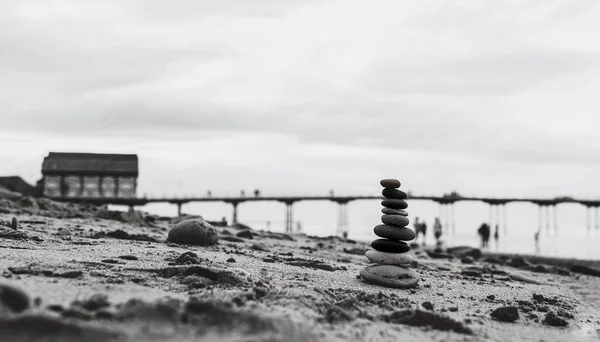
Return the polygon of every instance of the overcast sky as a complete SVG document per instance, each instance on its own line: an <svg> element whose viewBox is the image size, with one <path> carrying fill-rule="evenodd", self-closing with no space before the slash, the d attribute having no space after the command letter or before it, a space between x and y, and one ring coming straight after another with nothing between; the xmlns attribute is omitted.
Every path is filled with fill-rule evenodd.
<svg viewBox="0 0 600 342"><path fill-rule="evenodd" d="M414 193L443 193L454 189L466 195L559 196L599 197L600 151L600 91L600 4L595 1L327 1L323 0L255 1L58 1L2 1L0 7L0 174L18 174L33 182L39 178L42 158L50 151L119 152L140 154L139 194L234 193L260 188L265 193L326 193L333 188L338 193L378 193L380 177L398 177Z"/></svg>

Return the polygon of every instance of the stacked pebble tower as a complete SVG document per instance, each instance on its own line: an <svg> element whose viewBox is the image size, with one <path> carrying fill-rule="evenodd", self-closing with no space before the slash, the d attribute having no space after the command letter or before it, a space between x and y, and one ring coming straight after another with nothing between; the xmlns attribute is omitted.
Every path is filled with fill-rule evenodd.
<svg viewBox="0 0 600 342"><path fill-rule="evenodd" d="M405 209L409 206L406 202L407 194L399 189L401 183L395 179L384 179L379 183L384 187L382 194L385 198L382 202L382 224L375 227L373 232L381 238L374 240L371 244L372 249L367 251L365 255L372 262L378 264L366 267L360 271L361 278L368 282L394 288L406 288L415 286L420 280L418 273L408 267L413 260L410 252L410 245L403 241L413 240L416 236L414 231L406 226L409 226L408 213Z"/></svg>

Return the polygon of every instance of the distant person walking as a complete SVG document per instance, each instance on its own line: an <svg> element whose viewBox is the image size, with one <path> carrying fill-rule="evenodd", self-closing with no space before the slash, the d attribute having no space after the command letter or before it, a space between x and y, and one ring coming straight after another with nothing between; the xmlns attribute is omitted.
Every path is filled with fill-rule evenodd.
<svg viewBox="0 0 600 342"><path fill-rule="evenodd" d="M482 223L478 230L478 233L480 237L481 241L481 246L485 248L486 247L488 246L490 235L490 226L486 223Z"/></svg>
<svg viewBox="0 0 600 342"><path fill-rule="evenodd" d="M415 242L418 242L419 236L421 233L421 225L418 217L415 217L415 219L413 225L416 235Z"/></svg>
<svg viewBox="0 0 600 342"><path fill-rule="evenodd" d="M435 238L438 245L440 244L440 240L442 233L442 225L438 216L437 218L436 216L433 228Z"/></svg>
<svg viewBox="0 0 600 342"><path fill-rule="evenodd" d="M414 224L413 224L416 235L415 242L418 244L419 235L423 234L422 235L422 243L423 247L425 245L426 237L426 233L427 227L425 223L426 222L420 222L418 217L416 217L415 220Z"/></svg>

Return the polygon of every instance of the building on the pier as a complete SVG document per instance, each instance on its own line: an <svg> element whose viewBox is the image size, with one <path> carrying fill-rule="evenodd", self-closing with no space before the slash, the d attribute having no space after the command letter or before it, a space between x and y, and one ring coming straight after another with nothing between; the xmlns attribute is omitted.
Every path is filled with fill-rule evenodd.
<svg viewBox="0 0 600 342"><path fill-rule="evenodd" d="M39 184L42 196L55 198L76 197L92 198L105 197L114 197L125 198L136 197L137 179L139 172L137 154L107 154L85 153L63 153L51 152L44 159L42 166L42 178Z"/></svg>

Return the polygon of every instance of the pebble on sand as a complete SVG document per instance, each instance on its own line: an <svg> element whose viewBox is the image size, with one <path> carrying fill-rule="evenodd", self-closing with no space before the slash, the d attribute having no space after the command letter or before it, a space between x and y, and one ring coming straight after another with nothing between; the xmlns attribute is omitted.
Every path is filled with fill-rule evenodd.
<svg viewBox="0 0 600 342"><path fill-rule="evenodd" d="M410 251L410 246L404 242L396 241L385 239L377 239L371 242L371 247L374 249L382 252L397 253L402 253Z"/></svg>
<svg viewBox="0 0 600 342"><path fill-rule="evenodd" d="M506 322L513 322L519 319L518 307L514 306L503 306L505 307L500 307L496 309L491 313L491 317L496 320Z"/></svg>
<svg viewBox="0 0 600 342"><path fill-rule="evenodd" d="M401 185L400 181L396 179L382 179L380 182L381 186L388 188L399 188Z"/></svg>
<svg viewBox="0 0 600 342"><path fill-rule="evenodd" d="M409 221L408 217L400 215L382 215L381 219L382 223L393 226L402 227L409 225Z"/></svg>
<svg viewBox="0 0 600 342"><path fill-rule="evenodd" d="M386 199L381 202L381 205L387 208L396 209L405 209L409 206L408 205L404 200L396 199Z"/></svg>
<svg viewBox="0 0 600 342"><path fill-rule="evenodd" d="M408 216L408 212L405 210L399 209L385 208L385 207L381 209L381 211L382 213L388 215L397 215Z"/></svg>
<svg viewBox="0 0 600 342"><path fill-rule="evenodd" d="M204 220L198 218L196 219L191 219L182 221L173 226L168 235L168 241L176 243L198 245L207 246L216 244L218 241L218 235L217 230Z"/></svg>
<svg viewBox="0 0 600 342"><path fill-rule="evenodd" d="M413 260L412 255L407 252L405 253L388 253L375 250L369 250L364 254L371 262L381 264L385 264L403 266L407 266L411 264Z"/></svg>
<svg viewBox="0 0 600 342"><path fill-rule="evenodd" d="M397 288L409 288L414 286L419 282L420 278L418 274L412 269L405 267L393 265L373 265L362 269L360 272L360 276L367 282L388 287Z"/></svg>
<svg viewBox="0 0 600 342"><path fill-rule="evenodd" d="M382 191L382 195L387 198L398 199L406 199L408 195L404 192L400 190L392 188L384 188Z"/></svg>
<svg viewBox="0 0 600 342"><path fill-rule="evenodd" d="M29 296L25 292L18 288L8 284L4 283L0 283L0 313L6 308L13 312L18 313L22 312L30 307L30 300Z"/></svg>
<svg viewBox="0 0 600 342"><path fill-rule="evenodd" d="M374 232L377 236L393 240L409 241L415 239L416 235L412 229L405 227L399 227L388 225L379 225L374 228Z"/></svg>

